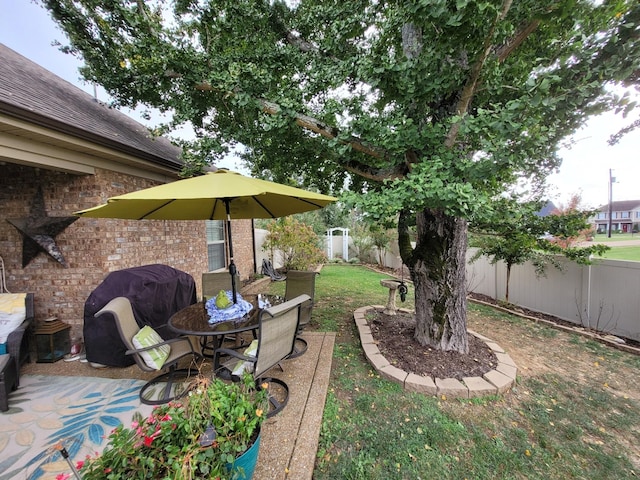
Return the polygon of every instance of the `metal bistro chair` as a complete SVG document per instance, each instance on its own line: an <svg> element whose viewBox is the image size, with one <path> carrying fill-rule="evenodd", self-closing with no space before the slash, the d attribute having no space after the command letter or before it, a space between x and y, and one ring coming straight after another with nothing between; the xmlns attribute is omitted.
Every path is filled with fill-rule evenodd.
<svg viewBox="0 0 640 480"><path fill-rule="evenodd" d="M141 329L135 319L130 301L125 297L116 297L94 315L97 317L107 313L113 316L121 338L127 349L126 354L132 355L139 368L146 372L152 372L160 369L149 367L140 353L153 350L164 345L170 345L170 353L160 368L167 371L147 382L140 390L140 399L142 403L150 405L162 404L181 397L187 393L192 372L192 368L177 369L179 360L191 356L196 361L203 357L194 350L189 337L180 337L164 340L144 348L136 348L133 342L133 338ZM194 365L193 373L197 373L197 365Z"/></svg>
<svg viewBox="0 0 640 480"><path fill-rule="evenodd" d="M310 322L314 303L315 289L315 283L318 272L312 271L301 271L289 270L287 273L285 291L285 300L289 300L303 294L309 295L310 299L301 306L301 316L299 329L294 352L291 358L297 357L305 353L308 347L307 342L299 336L306 325Z"/></svg>
<svg viewBox="0 0 640 480"><path fill-rule="evenodd" d="M265 375L269 370L277 365L284 371L280 363L290 357L294 349L296 335L299 325L302 305L311 298L307 295L301 295L293 299L260 312L257 350L255 355L245 355L233 349L220 349L220 352L233 357L222 367L232 379L239 380L238 376L230 375L236 368L239 360L253 365L253 376L257 385L268 383L270 408L267 417L271 417L282 410L286 406L289 396L289 388L283 380Z"/></svg>

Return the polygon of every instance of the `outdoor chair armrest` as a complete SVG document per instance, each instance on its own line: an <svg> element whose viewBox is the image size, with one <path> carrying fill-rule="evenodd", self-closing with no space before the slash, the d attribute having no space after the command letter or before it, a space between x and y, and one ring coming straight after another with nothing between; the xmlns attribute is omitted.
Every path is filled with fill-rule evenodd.
<svg viewBox="0 0 640 480"><path fill-rule="evenodd" d="M19 352L23 336L25 334L28 327L28 322L25 321L8 335L7 340L7 353L13 354L17 354Z"/></svg>
<svg viewBox="0 0 640 480"><path fill-rule="evenodd" d="M14 359L16 371L16 378L19 383L19 373L21 365L25 362L30 361L30 353L29 330L34 320L34 293L26 293L25 302L25 320L14 330L7 335L7 353L11 355Z"/></svg>
<svg viewBox="0 0 640 480"><path fill-rule="evenodd" d="M241 353L234 349L224 348L220 348L216 350L219 354L228 355L236 358L240 360L247 361L255 363L258 357L245 355Z"/></svg>
<svg viewBox="0 0 640 480"><path fill-rule="evenodd" d="M137 354L141 352L152 350L161 346L173 343L179 342L188 341L192 351L195 353L193 346L189 338L184 336L180 336L182 337L171 338L150 346L138 349L130 349L125 351L125 354L128 355Z"/></svg>

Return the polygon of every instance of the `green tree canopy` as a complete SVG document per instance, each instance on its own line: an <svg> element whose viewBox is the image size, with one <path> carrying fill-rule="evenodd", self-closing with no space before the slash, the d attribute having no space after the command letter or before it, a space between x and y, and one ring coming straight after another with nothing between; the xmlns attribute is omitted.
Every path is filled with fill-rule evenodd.
<svg viewBox="0 0 640 480"><path fill-rule="evenodd" d="M145 1L43 0L69 38L68 51L83 56L85 78L103 85L121 106L150 106L172 115L166 131L186 122L194 126L198 140L187 145L188 158L196 163L214 160L237 142L244 145L253 173L267 174L279 181L296 172L306 183L327 191L347 186L363 195L361 203L370 215L397 219L402 261L408 266L415 286L418 342L447 350L467 351L464 258L467 242L467 220L499 214L494 200L525 178L532 190L540 189L546 175L558 167L557 144L593 115L608 109L632 107L613 87L638 83L640 6L636 0L447 0L387 2L358 0L346 2L259 0L255 1L203 0ZM409 241L408 227L414 225L417 236L415 249Z"/></svg>
<svg viewBox="0 0 640 480"><path fill-rule="evenodd" d="M491 263L504 262L506 269L505 301L509 302L509 289L512 266L531 262L538 275L543 275L548 264L561 269L557 256L561 255L580 264L590 264L590 255L602 255L609 247L599 244L585 246L573 245L571 240L590 227L590 220L596 212L576 208L579 202L569 206L563 211L557 210L548 215L542 216L540 212L545 202L534 201L523 203L514 202L510 199L503 198L496 202L502 205L502 210L510 215L497 216L484 223L480 222L473 225L471 229L476 235L471 245L479 248L471 260L476 260L483 255L489 257Z"/></svg>

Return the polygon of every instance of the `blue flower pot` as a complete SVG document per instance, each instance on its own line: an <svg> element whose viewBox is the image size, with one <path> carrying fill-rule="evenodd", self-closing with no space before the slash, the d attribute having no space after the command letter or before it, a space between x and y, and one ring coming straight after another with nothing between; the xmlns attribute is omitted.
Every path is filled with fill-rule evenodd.
<svg viewBox="0 0 640 480"><path fill-rule="evenodd" d="M256 440L250 448L240 456L231 464L229 465L229 469L231 476L234 480L251 480L257 463L259 449L261 436L260 432Z"/></svg>

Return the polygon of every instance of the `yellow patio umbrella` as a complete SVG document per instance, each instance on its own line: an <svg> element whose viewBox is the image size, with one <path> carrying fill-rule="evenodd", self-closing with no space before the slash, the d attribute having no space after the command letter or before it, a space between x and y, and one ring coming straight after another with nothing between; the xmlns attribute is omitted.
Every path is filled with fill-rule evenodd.
<svg viewBox="0 0 640 480"><path fill-rule="evenodd" d="M106 204L73 213L81 217L102 218L168 220L227 220L227 226L230 260L229 271L235 281L236 267L234 263L230 223L231 219L276 218L298 213L319 209L337 200L333 197L281 184L249 177L223 169L205 174L109 198ZM233 299L236 303L236 288L233 280Z"/></svg>

